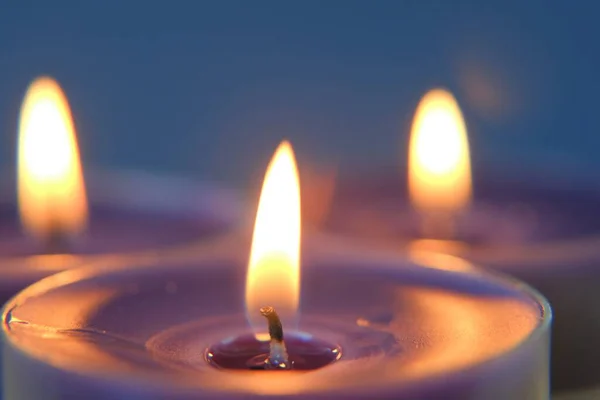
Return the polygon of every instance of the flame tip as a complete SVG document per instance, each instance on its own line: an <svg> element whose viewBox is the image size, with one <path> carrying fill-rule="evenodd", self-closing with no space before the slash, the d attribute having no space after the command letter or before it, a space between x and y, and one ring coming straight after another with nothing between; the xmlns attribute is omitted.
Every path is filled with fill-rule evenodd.
<svg viewBox="0 0 600 400"><path fill-rule="evenodd" d="M33 79L28 86L26 92L26 96L31 94L31 90L38 90L45 89L56 95L64 95L63 91L60 85L56 79L48 75L40 75Z"/></svg>
<svg viewBox="0 0 600 400"><path fill-rule="evenodd" d="M282 151L294 153L293 147L290 141L286 139L285 139L281 141L277 149L276 153L282 152Z"/></svg>

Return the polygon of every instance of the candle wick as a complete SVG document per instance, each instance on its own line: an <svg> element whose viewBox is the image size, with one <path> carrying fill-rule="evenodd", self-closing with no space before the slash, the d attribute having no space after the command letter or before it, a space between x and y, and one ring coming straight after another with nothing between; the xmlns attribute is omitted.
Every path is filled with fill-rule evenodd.
<svg viewBox="0 0 600 400"><path fill-rule="evenodd" d="M70 236L61 229L51 228L47 236L44 241L45 254L59 254L68 252L70 248Z"/></svg>
<svg viewBox="0 0 600 400"><path fill-rule="evenodd" d="M456 213L441 211L432 211L421 215L421 233L423 237L435 239L442 239L451 240L456 238Z"/></svg>
<svg viewBox="0 0 600 400"><path fill-rule="evenodd" d="M287 351L284 340L283 326L279 317L273 307L269 306L260 308L261 315L267 318L270 341L270 350L268 358L265 360L265 364L270 368L283 369L290 369L291 367L289 360Z"/></svg>

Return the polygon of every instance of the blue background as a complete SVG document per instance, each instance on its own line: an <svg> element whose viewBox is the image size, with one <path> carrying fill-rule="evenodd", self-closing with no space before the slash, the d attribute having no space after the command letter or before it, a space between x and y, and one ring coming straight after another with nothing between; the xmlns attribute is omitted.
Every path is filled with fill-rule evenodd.
<svg viewBox="0 0 600 400"><path fill-rule="evenodd" d="M474 161L514 173L519 170L594 179L600 166L598 129L600 50L599 6L590 1L382 1L240 1L15 1L0 1L0 92L1 166L13 166L18 111L27 82L41 73L56 77L70 98L86 166L98 165L174 172L241 185L259 178L274 148L282 137L290 137L302 162L321 163L340 161L345 169L402 162L412 111L426 89L441 85L453 90L462 107L469 127Z"/></svg>

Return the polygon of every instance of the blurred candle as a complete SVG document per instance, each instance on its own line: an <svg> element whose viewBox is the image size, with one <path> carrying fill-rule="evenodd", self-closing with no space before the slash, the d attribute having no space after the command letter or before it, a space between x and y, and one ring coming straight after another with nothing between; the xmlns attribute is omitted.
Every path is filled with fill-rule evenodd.
<svg viewBox="0 0 600 400"><path fill-rule="evenodd" d="M16 194L12 196L14 183L5 180L0 212L0 300L4 301L27 285L51 273L89 263L100 257L119 262L128 254L158 251L191 243L224 232L236 223L237 215L236 199L231 192L204 184L195 184L181 179L153 177L147 174L115 173L88 173L89 182L85 181L73 122L67 99L57 82L47 76L36 79L29 87L23 102L19 123L18 156Z"/></svg>
<svg viewBox="0 0 600 400"><path fill-rule="evenodd" d="M61 89L55 81L46 76L33 82L28 91L23 102L19 124L18 155L18 174L17 178L19 214L25 231L45 245L51 253L58 250L68 242L70 237L77 237L86 229L88 221L88 203L85 190L78 146L68 102Z"/></svg>
<svg viewBox="0 0 600 400"><path fill-rule="evenodd" d="M458 103L452 94L445 90L435 89L425 95L417 107L410 135L406 183L396 174L374 173L361 177L343 178L339 181L326 226L330 230L365 240L375 245L417 253L425 251L457 255L517 276L540 290L549 298L555 309L556 317L553 340L553 388L562 390L590 385L600 380L600 371L593 366L600 355L600 345L595 345L595 339L600 333L600 325L594 311L582 312L591 303L600 302L600 295L593 284L600 275L600 220L595 217L600 194L587 190L566 190L549 179L541 181L523 176L501 177L483 174L471 176L471 159L465 122Z"/></svg>
<svg viewBox="0 0 600 400"><path fill-rule="evenodd" d="M454 221L459 213L466 209L471 202L472 190L470 156L466 128L461 111L455 99L449 92L437 89L427 93L420 103L415 116L409 146L408 184L411 203L421 216L423 236L454 235Z"/></svg>

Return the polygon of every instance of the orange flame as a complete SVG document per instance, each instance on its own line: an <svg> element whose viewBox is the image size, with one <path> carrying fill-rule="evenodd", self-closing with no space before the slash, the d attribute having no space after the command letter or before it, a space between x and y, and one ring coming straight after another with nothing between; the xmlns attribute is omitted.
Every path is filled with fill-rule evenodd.
<svg viewBox="0 0 600 400"><path fill-rule="evenodd" d="M409 148L409 191L412 204L421 211L450 212L456 212L469 205L472 195L472 184L469 149L466 126L459 106L453 95L445 90L436 89L427 93L422 99L416 111L412 127Z"/></svg>
<svg viewBox="0 0 600 400"><path fill-rule="evenodd" d="M74 235L85 229L87 222L87 202L74 127L67 99L57 82L48 77L39 77L29 86L22 105L19 124L18 155L18 200L21 221L26 231L36 237L46 240L55 233Z"/></svg>
<svg viewBox="0 0 600 400"><path fill-rule="evenodd" d="M266 324L259 312L260 307L273 306L284 324L294 324L299 304L300 280L300 237L301 233L300 188L299 177L293 150L289 142L283 141L276 151L267 169L260 197L254 229L246 282L246 316L258 338L266 332Z"/></svg>

